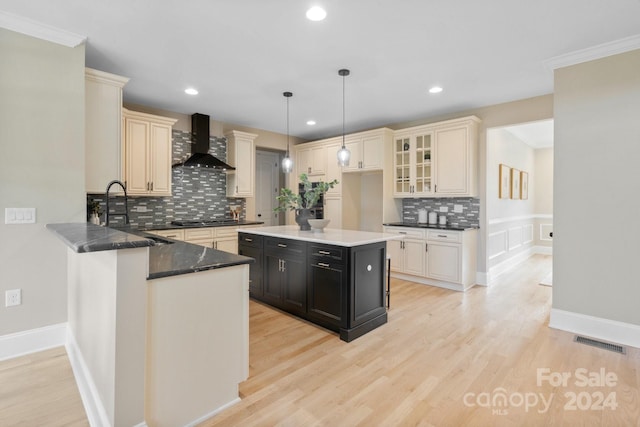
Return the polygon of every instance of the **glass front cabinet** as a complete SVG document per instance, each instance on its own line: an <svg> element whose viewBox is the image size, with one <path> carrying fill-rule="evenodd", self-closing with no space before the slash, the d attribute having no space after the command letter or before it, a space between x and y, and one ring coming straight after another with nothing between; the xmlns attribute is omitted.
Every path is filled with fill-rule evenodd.
<svg viewBox="0 0 640 427"><path fill-rule="evenodd" d="M433 131L416 133L396 134L394 141L394 197L420 197L432 195L433 191L433 172L432 163Z"/></svg>

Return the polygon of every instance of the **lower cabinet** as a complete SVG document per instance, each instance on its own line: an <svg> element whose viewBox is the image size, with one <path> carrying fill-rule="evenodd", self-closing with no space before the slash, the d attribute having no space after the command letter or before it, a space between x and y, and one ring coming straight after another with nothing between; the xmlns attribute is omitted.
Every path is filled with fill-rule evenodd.
<svg viewBox="0 0 640 427"><path fill-rule="evenodd" d="M385 227L385 232L405 235L404 241L390 241L391 272L393 276L404 279L445 288L464 291L475 284L477 231L473 229L462 231L442 229L430 229L406 227Z"/></svg>
<svg viewBox="0 0 640 427"><path fill-rule="evenodd" d="M245 256L250 257L255 259L255 263L250 265L249 286L249 291L251 296L262 297L264 292L263 289L263 259L262 255L263 251L263 236L252 236L241 234L238 238L238 254Z"/></svg>
<svg viewBox="0 0 640 427"><path fill-rule="evenodd" d="M387 322L385 302L386 266L386 242L375 243L352 247L345 247L288 239L263 236L240 232L238 236L239 254L256 258L256 263L250 265L250 296L256 299L339 333L341 339L348 342Z"/></svg>

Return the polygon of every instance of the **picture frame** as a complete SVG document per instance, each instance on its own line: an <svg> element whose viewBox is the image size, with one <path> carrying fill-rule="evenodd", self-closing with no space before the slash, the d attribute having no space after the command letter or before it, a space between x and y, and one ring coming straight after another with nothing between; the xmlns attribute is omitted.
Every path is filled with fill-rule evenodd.
<svg viewBox="0 0 640 427"><path fill-rule="evenodd" d="M528 198L528 173L524 171L521 171L520 174L520 199L525 200L529 199Z"/></svg>
<svg viewBox="0 0 640 427"><path fill-rule="evenodd" d="M520 172L518 169L512 168L511 171L511 199L520 199Z"/></svg>
<svg viewBox="0 0 640 427"><path fill-rule="evenodd" d="M510 196L510 191L511 187L510 184L511 180L510 175L511 168L504 164L499 164L499 199L508 199Z"/></svg>

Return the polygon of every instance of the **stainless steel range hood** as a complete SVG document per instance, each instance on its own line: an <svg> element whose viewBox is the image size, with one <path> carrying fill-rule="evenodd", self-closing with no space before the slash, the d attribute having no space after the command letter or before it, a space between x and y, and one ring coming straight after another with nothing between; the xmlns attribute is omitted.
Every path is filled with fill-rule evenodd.
<svg viewBox="0 0 640 427"><path fill-rule="evenodd" d="M210 144L210 119L208 115L196 113L192 115L192 134L193 138L192 149L192 154L188 159L183 162L173 165L173 167L199 167L226 171L229 170L234 170L236 169L208 153Z"/></svg>

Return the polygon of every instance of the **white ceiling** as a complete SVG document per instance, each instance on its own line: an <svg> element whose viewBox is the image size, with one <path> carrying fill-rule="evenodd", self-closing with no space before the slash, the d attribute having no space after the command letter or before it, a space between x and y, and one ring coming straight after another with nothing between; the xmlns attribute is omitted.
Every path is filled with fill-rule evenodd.
<svg viewBox="0 0 640 427"><path fill-rule="evenodd" d="M535 149L551 147L553 146L554 138L553 120L545 120L521 124L511 126L501 128L509 132L519 139Z"/></svg>
<svg viewBox="0 0 640 427"><path fill-rule="evenodd" d="M546 0L532 1L492 0L488 2L467 1L383 0L193 0L189 1L115 0L0 0L0 10L87 37L86 66L131 78L125 89L125 102L189 114L197 112L210 115L213 119L282 133L286 133L286 102L281 92L293 91L290 101L290 134L310 140L342 134L342 77L337 76L339 68L349 68L352 76L346 77L346 133L421 119L553 92L553 74L543 64L550 58L640 34L640 0ZM323 22L308 22L304 12L313 3L324 5L328 15ZM196 87L201 93L194 98L183 94L187 86ZM441 94L431 95L426 91L435 84L445 87ZM309 118L318 121L313 128L304 124Z"/></svg>

